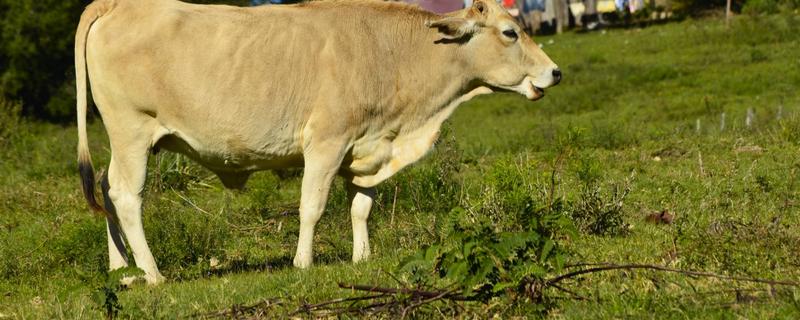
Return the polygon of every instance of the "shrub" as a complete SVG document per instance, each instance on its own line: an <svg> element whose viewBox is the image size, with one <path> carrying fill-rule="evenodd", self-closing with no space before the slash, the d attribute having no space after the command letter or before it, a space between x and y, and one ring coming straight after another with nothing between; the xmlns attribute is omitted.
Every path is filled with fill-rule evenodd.
<svg viewBox="0 0 800 320"><path fill-rule="evenodd" d="M20 129L20 119L21 105L4 99L0 95L0 146L4 146Z"/></svg>
<svg viewBox="0 0 800 320"><path fill-rule="evenodd" d="M463 207L457 207L450 211L444 228L447 235L439 242L419 251L401 264L401 269L409 273L413 281L423 285L443 280L447 285L455 285L462 290L464 295L486 301L492 297L505 296L514 302L521 298L534 302L539 310L545 310L548 302L542 291L545 277L561 270L568 254L561 243L564 238L575 235L575 229L569 217L567 203L559 196L555 194L556 170L540 173L533 163L522 158L518 159L501 159L490 168L485 185L479 198L462 200Z"/></svg>
<svg viewBox="0 0 800 320"><path fill-rule="evenodd" d="M490 298L507 294L509 298L526 297L537 303L545 302L543 293L535 288L540 288L546 276L560 271L566 259L566 253L560 242L566 235L575 234L571 222L560 205L534 208L528 211L528 219L519 222L517 231L499 231L487 217L478 211L455 208L449 215L450 226L446 242L431 245L404 261L401 268L412 273L413 280L423 283L437 279L443 279L450 285L456 285L468 296L486 301Z"/></svg>
<svg viewBox="0 0 800 320"><path fill-rule="evenodd" d="M800 8L800 0L749 0L745 2L742 12L750 14L772 14L782 12L788 12Z"/></svg>
<svg viewBox="0 0 800 320"><path fill-rule="evenodd" d="M15 99L20 99L23 103L23 112L28 115L52 119L63 119L74 112L72 82L71 69L73 65L73 45L74 31L82 9L91 1L79 0L56 1L52 0L24 0L20 1L0 0L0 6L6 9L1 21L0 46L4 62L0 64L0 86L3 90L2 95Z"/></svg>
<svg viewBox="0 0 800 320"><path fill-rule="evenodd" d="M628 224L624 222L623 215L624 199L631 190L627 184L622 186L618 185L612 186L610 191L607 195L603 193L601 187L593 184L583 186L579 198L571 211L571 215L579 229L586 233L598 235L621 235L627 233L628 229Z"/></svg>

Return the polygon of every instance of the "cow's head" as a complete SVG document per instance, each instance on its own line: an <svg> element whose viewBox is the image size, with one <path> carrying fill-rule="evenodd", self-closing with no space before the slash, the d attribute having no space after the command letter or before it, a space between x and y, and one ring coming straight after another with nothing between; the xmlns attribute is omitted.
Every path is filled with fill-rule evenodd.
<svg viewBox="0 0 800 320"><path fill-rule="evenodd" d="M492 0L475 0L471 7L450 14L438 20L427 22L428 27L437 29L444 42L456 42L465 49L470 67L479 79L491 87L514 91L524 95L529 99L536 100L544 95L543 89L558 84L561 79L561 73L557 66L521 28L505 9Z"/></svg>

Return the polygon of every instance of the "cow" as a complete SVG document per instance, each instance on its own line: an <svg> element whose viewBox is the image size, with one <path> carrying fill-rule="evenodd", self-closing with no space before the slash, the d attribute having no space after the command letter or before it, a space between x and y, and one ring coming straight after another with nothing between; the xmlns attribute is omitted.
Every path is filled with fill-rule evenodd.
<svg viewBox="0 0 800 320"><path fill-rule="evenodd" d="M141 194L145 184L147 160L152 151L162 149L183 154L214 172L226 188L241 189L254 171L290 167L303 167L299 213L299 237L293 264L300 269L312 265L312 242L315 225L324 211L332 180L338 175L344 178L348 190L353 232L353 262L364 261L370 254L366 222L376 193L375 186L425 155L433 146L441 126L459 104L476 96L499 90L517 92L534 101L542 97L546 88L560 83L560 68L525 34L511 16L493 0L476 0L471 7L440 16L411 5L360 0L344 1L316 1L290 6L242 7L188 4L174 0L97 0L87 6L80 19L75 39L78 145L78 164L84 196L91 208L106 215L110 270L129 266L125 241L129 244L136 266L144 271L144 278L150 285L164 281L146 241L142 223ZM95 178L87 141L87 79L110 141L111 159L106 175L101 182L106 205L99 205L95 196Z"/></svg>

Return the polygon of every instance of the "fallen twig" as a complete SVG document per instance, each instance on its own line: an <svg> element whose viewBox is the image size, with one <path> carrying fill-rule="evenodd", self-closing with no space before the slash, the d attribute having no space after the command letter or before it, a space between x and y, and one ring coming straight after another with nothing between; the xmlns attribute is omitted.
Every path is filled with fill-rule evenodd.
<svg viewBox="0 0 800 320"><path fill-rule="evenodd" d="M409 312L418 307L424 304L433 302L438 300L445 299L445 297L449 294L455 293L454 292L454 290L449 290L451 291L446 291L442 292L438 295L437 296L422 300L415 303L404 308L403 309L401 314L401 318L405 318L408 313Z"/></svg>
<svg viewBox="0 0 800 320"><path fill-rule="evenodd" d="M608 264L603 266L575 271L567 273L545 281L546 286L552 285L561 281L584 274L615 270L647 269L702 277L709 277L727 280L760 283L773 285L800 286L800 282L780 280L773 280L757 278L729 276L714 273L676 269L655 265L639 264L630 264L622 265Z"/></svg>
<svg viewBox="0 0 800 320"><path fill-rule="evenodd" d="M229 308L213 312L196 314L192 315L191 318L234 318L238 315L242 315L252 313L257 310L262 310L266 308L272 307L283 304L282 300L274 299L264 299L254 304L242 306L243 305L235 305Z"/></svg>
<svg viewBox="0 0 800 320"><path fill-rule="evenodd" d="M445 294L444 298L457 301L468 301L474 299L455 294L455 290L445 291L426 291L414 289L402 288L388 288L365 285L356 285L339 283L339 287L345 289L350 289L360 291L377 292L391 294L408 294L414 296L418 296L426 298L431 298L440 296L443 292Z"/></svg>
<svg viewBox="0 0 800 320"><path fill-rule="evenodd" d="M380 294L376 295L364 296L359 297L341 298L330 300L315 304L304 304L289 314L289 317L303 312L308 313L329 305L345 302L353 301L354 302L368 300L372 300L381 298L389 296L386 294Z"/></svg>
<svg viewBox="0 0 800 320"><path fill-rule="evenodd" d="M553 283L549 285L557 289L565 292L571 295L574 299L583 300L588 300L590 299L573 291L565 288Z"/></svg>

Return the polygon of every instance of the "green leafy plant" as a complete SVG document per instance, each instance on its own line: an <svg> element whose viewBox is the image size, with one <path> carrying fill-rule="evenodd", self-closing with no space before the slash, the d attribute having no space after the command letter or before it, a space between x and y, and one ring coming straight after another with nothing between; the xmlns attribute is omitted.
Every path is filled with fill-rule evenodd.
<svg viewBox="0 0 800 320"><path fill-rule="evenodd" d="M105 281L100 287L96 289L92 297L97 306L104 312L107 319L114 319L123 308L119 301L118 293L125 288L122 282L122 280L129 277L137 277L142 276L146 273L140 269L135 267L125 267L108 272Z"/></svg>
<svg viewBox="0 0 800 320"><path fill-rule="evenodd" d="M523 297L543 308L547 301L542 290L546 276L557 273L562 269L568 253L562 244L563 240L576 234L576 230L570 218L563 199L538 190L555 190L529 180L536 172L520 161L498 161L489 177L490 183L484 191L484 198L465 208L456 207L449 213L444 240L421 250L401 263L401 269L409 273L412 280L422 287L442 280L446 285L460 289L465 297L485 301L495 297L505 296L514 302ZM504 224L497 223L494 219L500 210L505 210L512 223ZM556 179L544 179L551 182Z"/></svg>

